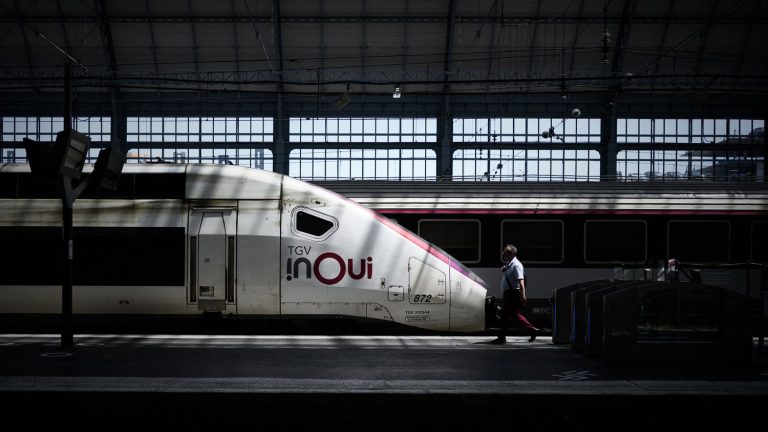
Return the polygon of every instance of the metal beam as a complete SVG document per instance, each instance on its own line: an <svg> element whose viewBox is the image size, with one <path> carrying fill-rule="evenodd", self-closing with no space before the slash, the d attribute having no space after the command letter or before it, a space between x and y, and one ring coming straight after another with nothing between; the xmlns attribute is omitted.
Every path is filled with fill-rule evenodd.
<svg viewBox="0 0 768 432"><path fill-rule="evenodd" d="M367 43L367 34L366 21L361 21L361 56L362 76L366 76ZM362 0L362 12L365 17L367 10L366 6L367 4L367 0Z"/></svg>
<svg viewBox="0 0 768 432"><path fill-rule="evenodd" d="M618 100L622 90L622 83L620 76L623 69L623 64L625 49L628 43L633 21L637 6L637 0L625 0L617 36L611 68L611 74L615 79L610 82L606 96L606 100L601 117L601 128L600 171L601 181L615 181L617 172L617 132L616 128Z"/></svg>
<svg viewBox="0 0 768 432"><path fill-rule="evenodd" d="M233 43L232 49L234 53L235 61L235 66L236 72L240 73L240 54L239 56L240 45L237 32L237 24L233 21L232 25ZM235 0L230 0L230 5L232 9L232 15L235 16ZM240 85L237 89L239 90Z"/></svg>
<svg viewBox="0 0 768 432"><path fill-rule="evenodd" d="M283 16L280 23L305 24L327 23L342 24L354 24L358 23L379 24L407 23L412 24L446 24L449 19L445 16ZM193 16L156 16L158 17L140 16L110 16L110 23L144 23L151 19L154 23L233 23L249 23L253 22L269 24L273 21L271 15L248 17L223 15ZM541 16L529 16L501 17L484 15L480 16L463 15L455 18L456 24L477 24L481 23L505 25L519 25L532 24L541 20ZM668 22L675 24L708 24L710 19L699 16L679 16L668 18L661 16L637 16L634 21L640 24L664 24ZM78 24L98 22L98 18L94 16L38 16L26 16L27 21L31 23L57 23L61 22ZM605 18L599 14L588 16L563 16L547 17L547 23L584 24L602 24ZM741 16L722 16L713 18L715 24L748 24L753 17L746 15ZM0 23L14 23L16 18L9 16L0 16ZM616 24L620 22L620 17L608 17L608 24Z"/></svg>
<svg viewBox="0 0 768 432"><path fill-rule="evenodd" d="M621 105L617 106L617 116L622 117L659 118L768 118L768 105L764 104L765 96L750 92L735 100L729 91L722 93L713 93L701 104L692 105L690 98L675 94L623 93ZM201 116L215 113L225 116L238 116L247 111L257 116L275 117L275 95L268 93L211 93L202 104L189 102L197 99L196 93L180 92L162 92L159 101L154 92L122 92L125 114L132 116L155 116L175 112L183 116ZM481 94L451 96L451 112L458 117L508 117L511 112L526 113L527 117L549 118L562 115L562 102L558 93L532 94L524 98L510 98L508 94ZM392 103L391 95L368 95L364 104L359 104L354 100L345 110L345 116L418 117L439 117L444 107L442 94L431 94L403 100L399 103ZM36 99L31 98L29 93L16 91L0 92L4 115L21 116L37 115L48 116L62 115L62 92L41 92ZM108 108L104 106L104 95L97 92L80 92L78 99L78 113L84 116L108 116ZM603 93L571 94L571 101L582 109L582 118L598 118L605 102ZM312 110L311 98L306 100L292 99L285 104L285 118Z"/></svg>
<svg viewBox="0 0 768 432"><path fill-rule="evenodd" d="M278 83L277 87L275 119L273 132L274 136L275 149L273 157L273 167L275 172L283 174L288 174L289 170L289 158L287 152L287 139L289 132L289 121L286 115L284 99L284 62L282 38L281 23L280 0L273 0L273 12L272 19L273 33L275 38L277 71L278 75Z"/></svg>
<svg viewBox="0 0 768 432"><path fill-rule="evenodd" d="M18 23L24 44L25 50L25 54L28 65L27 64L30 74L34 75L35 71L32 61L31 54L31 50L25 29L25 18L18 4L18 0L14 0L13 5L14 3L15 12L17 13L16 20Z"/></svg>
<svg viewBox="0 0 768 432"><path fill-rule="evenodd" d="M625 0L621 19L619 26L611 69L614 74L623 71L623 63L625 56L625 50L627 46L631 31L635 13L637 8L637 0Z"/></svg>
<svg viewBox="0 0 768 432"><path fill-rule="evenodd" d="M449 0L448 22L446 28L444 59L444 64L443 69L447 82L451 73L451 65L453 49L453 45L454 21L456 9L456 4L457 0ZM446 82L446 90L448 90L448 85Z"/></svg>
<svg viewBox="0 0 768 432"><path fill-rule="evenodd" d="M408 44L409 40L408 23L402 23L404 28L403 31L403 44L401 52L402 64L401 74L403 79L405 78L404 73L407 68L408 51L410 48ZM404 11L404 15L408 16L410 2L405 0L404 5L405 9Z"/></svg>
<svg viewBox="0 0 768 432"><path fill-rule="evenodd" d="M111 73L117 75L118 70L116 58L116 54L110 25L106 9L106 0L94 0L94 6L100 17L99 25L101 37L106 59L109 65Z"/></svg>
<svg viewBox="0 0 768 432"><path fill-rule="evenodd" d="M714 25L714 19L717 14L719 0L715 0L712 8L710 12L708 21L704 27L701 32L701 45L698 53L696 65L694 71L701 72L701 66L705 50L706 51L709 34L711 29Z"/></svg>
<svg viewBox="0 0 768 432"><path fill-rule="evenodd" d="M149 18L148 23L150 35L152 52L153 57L154 71L157 74L159 71L159 66L158 61L156 40L154 32L154 25L152 19L152 15L149 0L145 0L145 7Z"/></svg>
<svg viewBox="0 0 768 432"><path fill-rule="evenodd" d="M444 93L442 114L438 123L438 139L440 144L436 149L436 172L438 176L450 174L452 157L451 149L452 137L452 118L450 108L450 87L449 80L452 74L451 69L454 35L454 22L457 0L451 0L449 3L448 18L446 29L444 63L443 69L444 73L443 93Z"/></svg>
<svg viewBox="0 0 768 432"><path fill-rule="evenodd" d="M320 62L318 70L318 74L322 74L325 68L326 55L325 44L325 23L320 22L320 45L319 49L320 53ZM321 15L324 15L324 0L319 0L319 10Z"/></svg>
<svg viewBox="0 0 768 432"><path fill-rule="evenodd" d="M199 48L197 43L196 34L195 21L189 21L191 29L191 33L193 45L193 49L195 68L196 71L199 71L199 53L198 55ZM187 2L190 15L191 18L193 18L192 0L188 0Z"/></svg>
<svg viewBox="0 0 768 432"><path fill-rule="evenodd" d="M273 0L273 13L271 21L273 28L273 33L275 38L275 42L277 54L277 69L282 79L284 71L284 60L282 38L282 34L281 23L282 21L280 9L280 0ZM253 22L257 22L257 17L253 17Z"/></svg>
<svg viewBox="0 0 768 432"><path fill-rule="evenodd" d="M664 24L664 27L657 51L658 51L657 56L655 60L655 74L659 74L662 59L662 55L664 52L664 47L666 40L670 24L669 20ZM675 6L676 0L669 0L669 7L666 16L669 18L671 17ZM652 90L655 90L655 82L652 87Z"/></svg>
<svg viewBox="0 0 768 432"><path fill-rule="evenodd" d="M495 45L496 32L497 26L495 20L491 25L491 33L487 50L488 56L487 70L491 71L493 59L493 49ZM488 15L496 15L498 6L498 0L496 0L492 5L489 11ZM490 91L489 86L486 86L486 91ZM480 30L478 30L478 35L475 37L479 37Z"/></svg>
<svg viewBox="0 0 768 432"><path fill-rule="evenodd" d="M654 81L669 87L692 88L708 82L715 77L720 82L732 82L762 93L766 92L765 84L768 74L672 74L620 76L600 74L578 74L563 78L560 71L537 77L524 77L513 73L498 75L484 71L462 71L455 71L448 82L451 86L452 93L456 93L456 86L465 85L477 90L469 93L480 93L484 84L536 84L539 91L558 90L563 81L578 89L603 89L606 82L622 82L627 88L636 90L649 89ZM308 92L316 89L318 83L315 71L294 69L275 73L267 71L165 73L157 75L134 75L123 73L116 77L109 73L92 72L85 76L74 77L79 86L100 87L105 88L113 85L111 81L120 81L121 87L136 86L154 87L171 90L178 86L207 85L213 91L229 89L237 85L258 86L291 85L306 88ZM436 70L415 72L389 71L358 72L340 71L326 73L326 80L319 82L323 86L345 86L349 83L389 89L396 83L414 85L413 93L443 93L442 86L445 81L445 73ZM0 87L60 86L62 76L60 71L39 71L34 74L15 72L9 73L0 71Z"/></svg>
<svg viewBox="0 0 768 432"><path fill-rule="evenodd" d="M571 59L569 71L569 76L573 75L576 56L576 49L581 28L581 22L577 22L576 27L574 33L573 42L571 48ZM581 0L577 16L580 18L583 16L583 11L586 0Z"/></svg>
<svg viewBox="0 0 768 432"><path fill-rule="evenodd" d="M62 34L65 42L65 48L67 52L72 52L69 37L66 28L65 22L63 20L60 22ZM61 5L61 0L56 0L57 9L59 13L60 16L63 15Z"/></svg>
<svg viewBox="0 0 768 432"><path fill-rule="evenodd" d="M99 24L105 56L109 65L109 69L108 74L115 76L119 74L113 39L110 25L106 8L106 0L94 0L94 6L101 19ZM126 119L123 113L119 81L116 85L110 87L110 98L112 110L111 117L112 117L111 142L121 142L123 146L123 150L127 150L127 130Z"/></svg>
<svg viewBox="0 0 768 432"><path fill-rule="evenodd" d="M753 30L755 26L761 19L759 13L762 2L761 0L754 0L755 6L753 11L751 15L752 17L748 26L745 32L744 38L739 56L739 59L736 70L740 71L744 62L744 61L751 36Z"/></svg>
<svg viewBox="0 0 768 432"><path fill-rule="evenodd" d="M536 20L533 26L533 34L531 38L531 43L530 48L528 54L530 55L528 69L527 74L530 78L533 68L533 64L535 56L535 48L537 36L538 24L542 2L544 0L537 0L536 16Z"/></svg>

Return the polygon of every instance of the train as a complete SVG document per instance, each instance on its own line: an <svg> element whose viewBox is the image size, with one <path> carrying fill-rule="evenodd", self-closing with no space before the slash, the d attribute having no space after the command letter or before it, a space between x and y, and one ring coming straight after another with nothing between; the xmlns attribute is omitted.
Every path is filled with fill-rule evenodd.
<svg viewBox="0 0 768 432"><path fill-rule="evenodd" d="M351 317L429 331L482 332L486 327L487 288L483 279L452 256L392 220L330 190L277 173L230 165L178 164L127 164L114 191L89 186L75 203L73 221L73 314L77 317L212 316L274 318L309 317L330 318ZM0 164L0 317L54 317L62 312L62 206L57 187L33 177L27 164ZM85 176L93 167L85 166Z"/></svg>
<svg viewBox="0 0 768 432"><path fill-rule="evenodd" d="M424 182L355 182L319 181L314 183L352 199L424 238L458 259L486 282L489 297L501 298L500 278L501 252L505 244L512 243L518 247L518 257L525 266L528 305L527 316L534 324L550 328L552 291L572 284L604 279L660 281L675 278L718 286L746 294L757 300L767 289L766 264L768 260L768 187L763 182L739 182L733 183L698 181L643 182L474 182L452 181Z"/></svg>

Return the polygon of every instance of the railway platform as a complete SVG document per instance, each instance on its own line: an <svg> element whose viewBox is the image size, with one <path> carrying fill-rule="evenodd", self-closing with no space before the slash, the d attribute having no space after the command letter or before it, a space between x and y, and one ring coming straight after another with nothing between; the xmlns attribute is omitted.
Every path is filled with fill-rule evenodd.
<svg viewBox="0 0 768 432"><path fill-rule="evenodd" d="M525 337L509 337L506 346L490 345L490 336L261 336L77 334L72 352L59 351L59 334L1 334L0 339L0 406L7 415L30 414L39 425L66 422L95 427L106 424L138 425L168 421L181 426L246 426L284 430L296 428L347 430L433 430L458 427L479 430L507 430L522 427L585 425L593 428L681 423L704 426L759 418L768 401L768 367L757 359L749 367L701 361L694 363L614 364L570 350L569 346L553 345L550 337L540 337L530 344Z"/></svg>

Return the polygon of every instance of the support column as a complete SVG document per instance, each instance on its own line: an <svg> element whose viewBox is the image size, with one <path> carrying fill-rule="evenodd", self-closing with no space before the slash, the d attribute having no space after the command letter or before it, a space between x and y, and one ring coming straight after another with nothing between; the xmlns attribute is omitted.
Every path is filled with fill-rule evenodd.
<svg viewBox="0 0 768 432"><path fill-rule="evenodd" d="M763 173L762 178L758 177L756 180L764 183L768 183L768 174L766 171L766 159L768 156L768 142L765 141L765 138L763 134L762 143L762 162L756 161L756 165L762 163L762 167ZM768 123L768 119L764 118L764 125Z"/></svg>
<svg viewBox="0 0 768 432"><path fill-rule="evenodd" d="M73 209L72 186L70 177L56 174L61 183L62 211L62 258L63 276L61 303L62 310L61 321L61 330L60 349L67 351L72 350L73 346L72 306L73 290ZM71 94L72 90L71 63L67 62L65 66L64 118L64 132L72 131L72 107Z"/></svg>
<svg viewBox="0 0 768 432"><path fill-rule="evenodd" d="M277 107L275 116L273 136L275 146L274 147L273 166L274 172L287 175L289 171L288 163L289 159L288 150L286 144L289 131L289 120L285 117L284 98L282 91L282 86L280 84L281 92L277 94L276 107Z"/></svg>
<svg viewBox="0 0 768 432"><path fill-rule="evenodd" d="M452 180L452 146L453 124L453 117L450 108L450 96L446 94L444 97L444 102L442 115L438 119L438 140L439 146L437 150L437 162L436 173L439 180Z"/></svg>
<svg viewBox="0 0 768 432"><path fill-rule="evenodd" d="M617 168L617 139L616 126L617 122L616 113L616 97L610 97L604 108L601 118L601 143L599 152L600 154L600 175L601 181L616 181Z"/></svg>

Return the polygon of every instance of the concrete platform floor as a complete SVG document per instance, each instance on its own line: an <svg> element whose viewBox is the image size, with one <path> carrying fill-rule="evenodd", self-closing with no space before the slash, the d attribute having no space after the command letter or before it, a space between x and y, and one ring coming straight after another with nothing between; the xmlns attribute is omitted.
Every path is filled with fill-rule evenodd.
<svg viewBox="0 0 768 432"><path fill-rule="evenodd" d="M343 430L386 430L415 422L425 423L421 429L437 429L457 425L504 430L519 425L613 425L634 419L631 423L656 424L668 417L703 426L758 414L768 404L768 370L763 363L744 367L706 362L634 364L612 364L552 344L548 336L529 343L526 337L511 337L505 346L490 345L491 336L315 336L111 335L76 335L72 352L59 351L59 335L5 334L0 336L0 407L7 413L21 413L44 405L49 415L37 418L41 422L83 414L95 426L116 416L128 423L165 420L181 425L260 424L271 428L320 426Z"/></svg>

